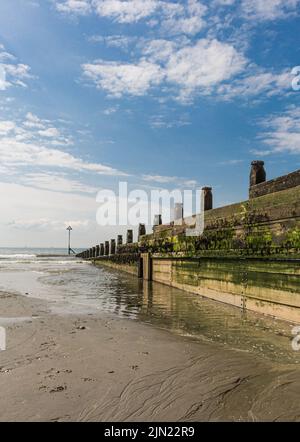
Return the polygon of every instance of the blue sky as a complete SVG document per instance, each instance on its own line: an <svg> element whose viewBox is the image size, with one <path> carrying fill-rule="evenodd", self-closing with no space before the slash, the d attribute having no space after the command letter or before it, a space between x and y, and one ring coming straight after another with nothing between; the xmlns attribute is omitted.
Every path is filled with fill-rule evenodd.
<svg viewBox="0 0 300 442"><path fill-rule="evenodd" d="M0 244L4 246L61 246L66 242L65 223L73 223L75 247L90 245L117 233L116 229L104 229L96 225L96 193L100 188L116 189L119 180L127 180L130 188L149 189L155 187L170 189L211 185L214 189L215 204L219 206L247 198L250 160L261 158L265 160L269 179L299 168L300 138L300 91L292 89L292 69L300 64L299 24L300 0L189 0L183 1L161 0L2 0L0 4L0 159L1 185Z"/></svg>

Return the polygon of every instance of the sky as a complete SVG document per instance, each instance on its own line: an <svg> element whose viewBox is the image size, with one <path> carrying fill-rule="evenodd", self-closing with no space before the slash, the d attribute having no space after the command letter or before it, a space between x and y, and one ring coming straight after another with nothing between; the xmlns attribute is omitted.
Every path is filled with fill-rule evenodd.
<svg viewBox="0 0 300 442"><path fill-rule="evenodd" d="M254 159L265 160L268 179L299 169L300 139L300 44L300 0L78 0L0 0L0 247L61 247L67 244L66 226L73 225L73 247L88 247L125 232L127 227L105 227L97 225L96 215L99 204L96 200L97 191L105 189L117 190L119 181L127 181L129 189L193 189L209 186L213 187L215 207L247 199L250 163Z"/></svg>

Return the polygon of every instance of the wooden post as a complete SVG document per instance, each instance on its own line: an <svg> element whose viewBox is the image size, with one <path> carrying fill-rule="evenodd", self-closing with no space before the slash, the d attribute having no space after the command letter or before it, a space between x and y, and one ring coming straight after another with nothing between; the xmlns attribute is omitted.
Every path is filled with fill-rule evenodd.
<svg viewBox="0 0 300 442"><path fill-rule="evenodd" d="M262 183L266 181L266 172L264 166L264 161L260 161L255 160L257 161L252 161L251 165L250 180L250 188L258 184Z"/></svg>
<svg viewBox="0 0 300 442"><path fill-rule="evenodd" d="M100 246L100 256L104 256L105 252L104 245L104 243L101 243Z"/></svg>
<svg viewBox="0 0 300 442"><path fill-rule="evenodd" d="M153 227L160 226L158 225L162 225L162 216L160 213L159 215L155 215L154 220Z"/></svg>
<svg viewBox="0 0 300 442"><path fill-rule="evenodd" d="M210 187L203 187L202 190L202 199L201 203L202 212L204 212L212 209L213 207L213 201L212 188Z"/></svg>
<svg viewBox="0 0 300 442"><path fill-rule="evenodd" d="M120 248L123 244L123 237L122 235L118 235L117 240L117 253L119 253Z"/></svg>
<svg viewBox="0 0 300 442"><path fill-rule="evenodd" d="M132 244L133 242L133 230L127 230L127 244Z"/></svg>
<svg viewBox="0 0 300 442"><path fill-rule="evenodd" d="M148 253L142 253L141 256L142 261L143 265L143 279L147 281L152 281L152 259L150 254Z"/></svg>
<svg viewBox="0 0 300 442"><path fill-rule="evenodd" d="M141 237L145 235L146 235L146 228L145 224L141 224L140 222L139 226L138 235L138 241L140 241Z"/></svg>
<svg viewBox="0 0 300 442"><path fill-rule="evenodd" d="M115 239L111 239L110 246L110 255L115 255L116 251L116 243Z"/></svg>

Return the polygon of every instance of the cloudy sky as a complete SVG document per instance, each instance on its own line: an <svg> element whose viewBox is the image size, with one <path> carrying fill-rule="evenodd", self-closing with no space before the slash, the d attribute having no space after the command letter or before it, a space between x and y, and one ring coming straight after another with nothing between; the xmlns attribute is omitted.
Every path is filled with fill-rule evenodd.
<svg viewBox="0 0 300 442"><path fill-rule="evenodd" d="M292 73L293 68L300 65L300 0L61 0L0 0L0 171L1 175L0 246L63 246L66 242L65 226L71 222L74 228L74 247L89 246L118 232L112 229L108 231L96 225L96 192L101 189L116 189L119 181L127 181L131 189L186 188L210 185L214 188L215 204L219 206L247 198L249 166L251 159L265 159L269 179L299 168L300 138L300 91L297 87L297 69Z"/></svg>

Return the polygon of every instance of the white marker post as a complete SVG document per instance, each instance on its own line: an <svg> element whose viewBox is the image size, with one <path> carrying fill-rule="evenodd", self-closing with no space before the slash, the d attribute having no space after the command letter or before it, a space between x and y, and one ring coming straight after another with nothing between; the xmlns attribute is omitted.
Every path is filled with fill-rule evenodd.
<svg viewBox="0 0 300 442"><path fill-rule="evenodd" d="M0 327L0 351L5 351L6 349L6 329L2 327Z"/></svg>

